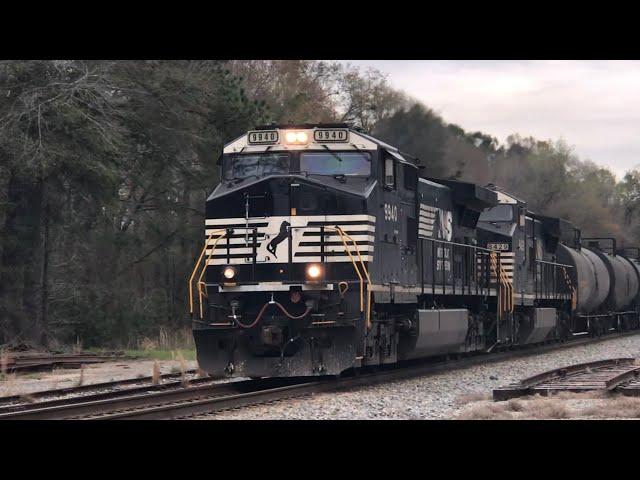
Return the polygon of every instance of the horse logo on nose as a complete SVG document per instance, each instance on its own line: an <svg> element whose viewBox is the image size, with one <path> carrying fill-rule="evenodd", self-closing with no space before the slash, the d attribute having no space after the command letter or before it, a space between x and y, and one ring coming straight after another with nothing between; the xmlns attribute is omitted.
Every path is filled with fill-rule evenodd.
<svg viewBox="0 0 640 480"><path fill-rule="evenodd" d="M288 231L287 229L290 225L290 223L284 220L280 226L278 235L273 238L269 243L266 248L272 255L273 253L274 258L277 258L276 252L277 246L285 240L288 236Z"/></svg>

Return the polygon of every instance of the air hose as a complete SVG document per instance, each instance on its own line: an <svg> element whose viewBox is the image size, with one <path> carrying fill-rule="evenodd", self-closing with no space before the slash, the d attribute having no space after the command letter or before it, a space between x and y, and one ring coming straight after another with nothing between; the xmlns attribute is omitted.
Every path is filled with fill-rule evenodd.
<svg viewBox="0 0 640 480"><path fill-rule="evenodd" d="M274 304L280 308L287 317L294 320L298 320L303 318L307 316L312 309L311 307L307 307L304 313L298 316L293 316L278 302L271 301L266 303L261 309L258 314L256 318L251 324L247 325L242 323L236 318L235 320L239 327L247 329L254 327L258 323L262 317L266 309L270 304Z"/></svg>

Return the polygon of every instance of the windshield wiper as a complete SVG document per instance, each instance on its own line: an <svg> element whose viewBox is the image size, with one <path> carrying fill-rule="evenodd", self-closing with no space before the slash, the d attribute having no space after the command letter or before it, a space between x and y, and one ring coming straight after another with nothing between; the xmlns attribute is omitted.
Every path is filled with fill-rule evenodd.
<svg viewBox="0 0 640 480"><path fill-rule="evenodd" d="M329 176L334 178L338 177L353 178L368 178L368 175L360 174L345 174L341 173L337 174L325 173L316 173L312 172L307 174L307 176L325 176L325 177Z"/></svg>
<svg viewBox="0 0 640 480"><path fill-rule="evenodd" d="M345 174L335 174L334 173L333 178L341 182L342 183L346 183L346 179L347 181Z"/></svg>
<svg viewBox="0 0 640 480"><path fill-rule="evenodd" d="M253 177L255 177L259 178L261 176L257 174L253 174L243 177L233 177L232 179L228 179L229 184L233 184L236 185L242 182L243 181Z"/></svg>
<svg viewBox="0 0 640 480"><path fill-rule="evenodd" d="M343 162L343 159L341 158L335 153L326 145L322 145L325 149L328 152L339 161L342 162Z"/></svg>
<svg viewBox="0 0 640 480"><path fill-rule="evenodd" d="M225 179L226 182L230 185L239 183L245 179L246 178L234 177L230 179Z"/></svg>

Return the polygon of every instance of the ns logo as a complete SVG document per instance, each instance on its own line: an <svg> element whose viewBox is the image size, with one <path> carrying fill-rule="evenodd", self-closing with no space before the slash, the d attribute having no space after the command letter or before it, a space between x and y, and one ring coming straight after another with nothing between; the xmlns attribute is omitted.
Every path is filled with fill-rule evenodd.
<svg viewBox="0 0 640 480"><path fill-rule="evenodd" d="M436 238L441 239L448 241L452 241L453 231L453 219L452 212L441 209L438 209L436 220L436 225L434 229L436 233Z"/></svg>
<svg viewBox="0 0 640 480"><path fill-rule="evenodd" d="M274 256L274 258L278 258L277 257L276 253L278 245L282 243L286 239L288 238L288 227L290 227L290 222L284 221L280 224L279 232L266 246L266 250Z"/></svg>

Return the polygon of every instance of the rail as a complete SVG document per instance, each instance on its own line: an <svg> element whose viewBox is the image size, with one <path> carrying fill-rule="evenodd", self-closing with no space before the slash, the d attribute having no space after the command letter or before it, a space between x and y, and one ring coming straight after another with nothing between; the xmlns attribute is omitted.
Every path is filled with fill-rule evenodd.
<svg viewBox="0 0 640 480"><path fill-rule="evenodd" d="M625 357L575 364L539 373L521 380L515 383L494 389L493 394L494 400L506 400L528 394L540 394L545 395L562 391L569 391L578 392L590 390L601 390L612 391L624 383L637 378L640 374L640 366L636 365L634 359Z"/></svg>
<svg viewBox="0 0 640 480"><path fill-rule="evenodd" d="M190 315L193 316L193 281L208 247L216 234L219 233L215 239L210 251L208 258L205 262L198 280L197 284L200 307L200 318L203 319L202 290L201 281L207 266L208 262L212 256L216 246L220 239L227 234L227 230L224 229L220 230L214 230L207 239L197 260L188 282L189 297Z"/></svg>
<svg viewBox="0 0 640 480"><path fill-rule="evenodd" d="M429 238L419 238L419 258L421 290L422 295L427 294L446 294L448 289L452 294L471 295L489 295L492 282L490 267L490 257L492 250L477 246Z"/></svg>
<svg viewBox="0 0 640 480"><path fill-rule="evenodd" d="M500 252L477 246L429 238L419 238L421 292L434 296L438 294L489 296L492 292L492 288L496 289L497 328L499 329L500 320L508 313L512 313L514 308L514 294L513 283L501 261ZM430 269L427 257L430 251ZM426 242L431 246L425 248Z"/></svg>
<svg viewBox="0 0 640 480"><path fill-rule="evenodd" d="M535 298L539 300L561 300L566 299L567 294L571 296L571 302L572 310L575 310L577 303L577 295L576 290L572 283L571 278L567 269L573 268L573 266L564 264L535 259L536 267L534 273L534 288ZM564 284L566 288L565 292L561 287Z"/></svg>

